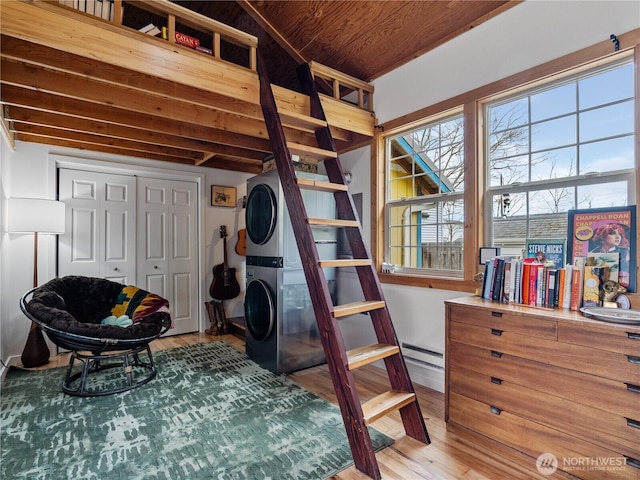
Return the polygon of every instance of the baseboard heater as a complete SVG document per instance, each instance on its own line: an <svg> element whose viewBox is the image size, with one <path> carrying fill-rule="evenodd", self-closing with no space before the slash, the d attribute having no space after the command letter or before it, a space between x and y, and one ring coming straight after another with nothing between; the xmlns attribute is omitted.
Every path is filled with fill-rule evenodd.
<svg viewBox="0 0 640 480"><path fill-rule="evenodd" d="M403 356L407 359L438 370L444 370L444 354L435 350L411 344L410 343L402 342L401 344Z"/></svg>

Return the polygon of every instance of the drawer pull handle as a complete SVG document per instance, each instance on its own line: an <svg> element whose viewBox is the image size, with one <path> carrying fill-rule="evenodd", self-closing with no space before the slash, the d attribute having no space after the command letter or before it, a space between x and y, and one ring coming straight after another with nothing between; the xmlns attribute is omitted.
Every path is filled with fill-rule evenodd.
<svg viewBox="0 0 640 480"><path fill-rule="evenodd" d="M500 384L504 381L502 379L495 377L491 377L491 383L499 385L502 385Z"/></svg>
<svg viewBox="0 0 640 480"><path fill-rule="evenodd" d="M627 355L627 360L629 363L638 364L640 365L640 357L636 356Z"/></svg>
<svg viewBox="0 0 640 480"><path fill-rule="evenodd" d="M502 313L500 312L499 312L492 311L491 314L494 317L500 317L498 318L502 317Z"/></svg>
<svg viewBox="0 0 640 480"><path fill-rule="evenodd" d="M503 330L495 329L492 328L491 330L491 334L497 336L501 336L503 332Z"/></svg>
<svg viewBox="0 0 640 480"><path fill-rule="evenodd" d="M503 354L503 353L496 351L492 350L491 352L491 356L497 358L501 358Z"/></svg>
<svg viewBox="0 0 640 480"><path fill-rule="evenodd" d="M503 410L499 408L494 406L490 406L490 411L491 413L496 415L500 415L502 411Z"/></svg>
<svg viewBox="0 0 640 480"><path fill-rule="evenodd" d="M628 338L632 340L636 340L640 341L640 334L637 333L627 332Z"/></svg>
<svg viewBox="0 0 640 480"><path fill-rule="evenodd" d="M640 429L640 421L628 418L626 418L627 424L627 426L638 429Z"/></svg>
<svg viewBox="0 0 640 480"><path fill-rule="evenodd" d="M640 469L640 460L635 459L627 456L625 456L626 462L627 465L633 467L637 469Z"/></svg>
<svg viewBox="0 0 640 480"><path fill-rule="evenodd" d="M626 384L627 388L627 390L636 393L640 393L640 386L635 385L631 384Z"/></svg>

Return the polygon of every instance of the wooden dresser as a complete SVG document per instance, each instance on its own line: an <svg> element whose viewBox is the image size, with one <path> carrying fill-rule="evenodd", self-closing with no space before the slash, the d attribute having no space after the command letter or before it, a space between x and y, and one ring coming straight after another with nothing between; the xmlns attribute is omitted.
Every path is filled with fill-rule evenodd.
<svg viewBox="0 0 640 480"><path fill-rule="evenodd" d="M606 323L585 318L580 313L501 304L474 297L446 301L445 419L448 428L460 433L475 432L521 451L532 458L533 469L538 459L543 459L541 469L556 467L553 458L543 454L552 454L557 462L557 467L579 478L592 479L640 479L640 326Z"/></svg>

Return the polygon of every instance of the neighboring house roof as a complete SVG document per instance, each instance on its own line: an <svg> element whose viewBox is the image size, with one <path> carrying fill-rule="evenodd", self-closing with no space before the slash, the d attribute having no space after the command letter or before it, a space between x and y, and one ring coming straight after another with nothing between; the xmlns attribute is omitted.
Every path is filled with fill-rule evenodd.
<svg viewBox="0 0 640 480"><path fill-rule="evenodd" d="M438 174L436 165L423 153L419 153L402 137L400 136L393 139L397 144L398 148L403 151L405 155L409 156L416 166L424 173L426 173L434 190L423 192L427 194L445 192L450 192L454 190L453 186L447 179L442 177ZM408 169L408 173L414 173L409 170Z"/></svg>

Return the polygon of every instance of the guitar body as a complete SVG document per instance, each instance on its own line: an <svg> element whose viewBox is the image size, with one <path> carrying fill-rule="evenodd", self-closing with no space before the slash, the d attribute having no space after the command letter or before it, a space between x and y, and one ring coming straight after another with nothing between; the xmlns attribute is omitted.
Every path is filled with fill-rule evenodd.
<svg viewBox="0 0 640 480"><path fill-rule="evenodd" d="M209 290L211 297L216 300L227 300L232 299L238 296L240 292L240 287L236 277L236 272L235 268L229 268L225 269L225 264L220 264L213 267L213 280Z"/></svg>
<svg viewBox="0 0 640 480"><path fill-rule="evenodd" d="M229 268L227 265L227 250L226 239L227 235L225 226L220 226L220 234L223 239L224 245L224 263L213 266L213 280L210 286L209 292L212 298L219 301L232 299L238 296L240 292L240 287L236 277L236 273L235 268Z"/></svg>
<svg viewBox="0 0 640 480"><path fill-rule="evenodd" d="M242 229L238 231L238 240L235 247L235 250L237 254L242 256L246 256L246 229Z"/></svg>

